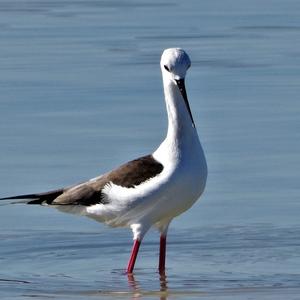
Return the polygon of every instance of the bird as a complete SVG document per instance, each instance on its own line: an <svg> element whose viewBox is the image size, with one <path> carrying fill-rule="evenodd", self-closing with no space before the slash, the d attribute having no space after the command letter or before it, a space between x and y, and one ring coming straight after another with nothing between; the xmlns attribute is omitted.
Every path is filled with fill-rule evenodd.
<svg viewBox="0 0 300 300"><path fill-rule="evenodd" d="M0 200L26 200L25 203L53 207L63 212L85 216L113 227L127 227L132 230L133 238L133 243L130 256L126 270L127 275L133 273L136 260L141 243L148 230L153 227L157 229L160 234L159 257L158 270L160 274L164 274L166 267L166 254L167 236L169 225L173 219L189 209L203 193L205 188L208 170L204 152L200 142L186 92L185 83L186 74L191 65L191 61L187 53L182 48L168 48L162 52L160 63L168 122L166 137L152 153L125 163L109 172L81 183L59 189L46 192L0 198Z"/></svg>

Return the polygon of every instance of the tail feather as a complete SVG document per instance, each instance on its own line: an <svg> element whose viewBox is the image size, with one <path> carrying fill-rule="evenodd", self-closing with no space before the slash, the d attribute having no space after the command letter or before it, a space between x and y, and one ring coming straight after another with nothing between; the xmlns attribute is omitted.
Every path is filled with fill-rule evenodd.
<svg viewBox="0 0 300 300"><path fill-rule="evenodd" d="M9 197L0 198L0 200L17 200L28 199L29 201L25 203L30 204L50 204L60 195L64 192L64 189L57 189L59 190L55 190L47 192L34 194L30 194L20 195Z"/></svg>

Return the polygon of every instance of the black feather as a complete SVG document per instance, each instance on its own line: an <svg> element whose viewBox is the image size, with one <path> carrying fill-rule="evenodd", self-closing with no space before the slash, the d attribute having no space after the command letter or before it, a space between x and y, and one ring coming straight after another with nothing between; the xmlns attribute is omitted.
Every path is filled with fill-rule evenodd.
<svg viewBox="0 0 300 300"><path fill-rule="evenodd" d="M31 194L20 195L8 197L0 198L0 200L15 200L28 199L32 199L32 200L27 202L27 204L40 204L45 203L49 204L53 201L60 195L62 194L64 190L62 189L58 189L60 190L56 190L43 193Z"/></svg>

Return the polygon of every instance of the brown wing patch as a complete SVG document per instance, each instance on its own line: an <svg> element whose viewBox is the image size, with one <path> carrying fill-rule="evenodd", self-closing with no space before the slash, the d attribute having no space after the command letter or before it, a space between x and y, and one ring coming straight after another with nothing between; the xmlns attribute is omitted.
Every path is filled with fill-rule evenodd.
<svg viewBox="0 0 300 300"><path fill-rule="evenodd" d="M64 193L57 197L51 204L54 205L82 205L86 206L98 203L102 202L101 201L101 192L97 191L86 183L84 183L69 189Z"/></svg>
<svg viewBox="0 0 300 300"><path fill-rule="evenodd" d="M117 185L129 188L131 188L142 183L143 182L158 175L163 169L163 165L154 159L152 155L148 155L129 162L125 164L114 170L107 175L107 179Z"/></svg>
<svg viewBox="0 0 300 300"><path fill-rule="evenodd" d="M123 187L132 188L159 174L163 169L163 165L154 159L152 155L148 155L129 162L112 171L101 176L96 179L70 187L43 193L22 195L10 197L2 198L0 200L13 199L31 199L27 204L38 204L61 205L79 205L88 206L100 203L106 204L105 199L102 194L102 190L105 185L110 182Z"/></svg>
<svg viewBox="0 0 300 300"><path fill-rule="evenodd" d="M64 191L64 193L58 196L51 204L54 205L79 205L88 206L100 203L106 204L101 191L106 184L110 182L123 187L132 188L151 178L152 178L159 174L163 169L163 165L154 159L152 155L148 155L129 162L110 172L105 174L97 179L70 188Z"/></svg>

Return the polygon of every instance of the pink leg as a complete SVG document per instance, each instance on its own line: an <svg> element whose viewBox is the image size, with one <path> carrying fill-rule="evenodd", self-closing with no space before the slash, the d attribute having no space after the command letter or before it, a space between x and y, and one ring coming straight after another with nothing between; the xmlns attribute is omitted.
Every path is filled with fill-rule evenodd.
<svg viewBox="0 0 300 300"><path fill-rule="evenodd" d="M133 272L134 267L137 256L141 242L137 239L138 240L135 240L133 245L130 258L128 262L127 269L127 273L130 274Z"/></svg>
<svg viewBox="0 0 300 300"><path fill-rule="evenodd" d="M160 274L165 272L165 268L166 250L166 235L161 235L160 238L160 244L159 261L159 272Z"/></svg>

